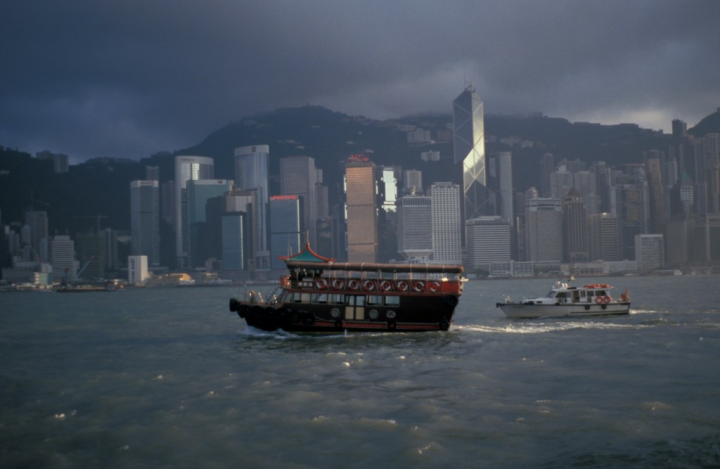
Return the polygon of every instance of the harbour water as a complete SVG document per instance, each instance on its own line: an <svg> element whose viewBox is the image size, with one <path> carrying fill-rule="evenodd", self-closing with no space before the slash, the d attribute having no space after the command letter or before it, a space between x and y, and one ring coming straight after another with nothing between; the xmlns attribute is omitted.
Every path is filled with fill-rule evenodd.
<svg viewBox="0 0 720 469"><path fill-rule="evenodd" d="M716 276L585 278L584 283L611 282L616 296L626 287L631 289L633 315L571 319L507 320L494 305L503 298L545 295L551 279L468 281L450 332L440 333L307 336L250 330L226 305L238 288L132 289L110 293L64 294L24 292L0 294L0 468L223 468L227 467L292 468L340 467L645 468L720 468L720 277Z"/></svg>

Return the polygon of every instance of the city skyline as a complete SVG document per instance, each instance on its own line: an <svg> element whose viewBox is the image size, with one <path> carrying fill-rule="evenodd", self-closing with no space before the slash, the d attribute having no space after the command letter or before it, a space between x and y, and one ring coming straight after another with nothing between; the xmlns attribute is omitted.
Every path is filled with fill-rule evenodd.
<svg viewBox="0 0 720 469"><path fill-rule="evenodd" d="M603 124L636 123L644 128L670 130L670 120L677 117L693 125L720 104L720 89L717 85L720 4L706 1L654 1L585 3L540 1L448 3L420 2L407 9L402 3L365 2L356 4L332 4L316 1L279 5L265 2L173 3L80 2L60 4L48 1L4 4L0 12L12 20L0 32L4 70L0 85L0 144L35 152L47 150L68 155L76 162L95 157L142 158L159 151L170 151L194 145L215 129L258 113L308 103L375 119L393 118L424 112L449 112L448 104L460 88L473 83L483 97L487 114L542 112L551 116ZM194 30L192 40L178 31Z"/></svg>

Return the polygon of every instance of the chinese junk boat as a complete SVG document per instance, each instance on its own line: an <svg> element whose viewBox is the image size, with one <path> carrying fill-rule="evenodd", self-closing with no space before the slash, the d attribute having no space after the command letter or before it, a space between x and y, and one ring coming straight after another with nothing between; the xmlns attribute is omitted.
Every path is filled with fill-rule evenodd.
<svg viewBox="0 0 720 469"><path fill-rule="evenodd" d="M308 244L300 254L283 258L289 271L288 275L281 278L281 287L266 301L253 290L242 300L230 299L230 310L244 318L249 326L268 331L280 329L291 332L382 332L447 331L452 323L454 312L462 292L462 266L451 265L353 263L337 263L314 253Z"/></svg>
<svg viewBox="0 0 720 469"><path fill-rule="evenodd" d="M524 299L519 302L512 302L508 297L504 303L496 304L505 314L509 318L527 318L581 316L612 315L629 314L631 305L629 293L627 289L620 296L620 300L613 300L609 291L612 287L607 284L591 284L580 287L570 286L566 283L557 282L545 297L530 299Z"/></svg>

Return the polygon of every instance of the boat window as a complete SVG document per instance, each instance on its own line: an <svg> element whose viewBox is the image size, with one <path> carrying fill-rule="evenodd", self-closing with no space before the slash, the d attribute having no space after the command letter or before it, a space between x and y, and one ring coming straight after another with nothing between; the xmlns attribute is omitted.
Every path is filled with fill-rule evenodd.
<svg viewBox="0 0 720 469"><path fill-rule="evenodd" d="M567 298L567 292L558 292L557 294L557 298Z"/></svg>
<svg viewBox="0 0 720 469"><path fill-rule="evenodd" d="M356 297L355 298L355 305L358 306L364 306L365 302L365 296L358 296Z"/></svg>
<svg viewBox="0 0 720 469"><path fill-rule="evenodd" d="M330 294L328 299L329 303L336 304L343 304L343 301L344 295L340 294Z"/></svg>
<svg viewBox="0 0 720 469"><path fill-rule="evenodd" d="M378 295L368 295L367 298L367 304L370 305L382 305L382 296Z"/></svg>
<svg viewBox="0 0 720 469"><path fill-rule="evenodd" d="M293 303L300 303L301 301L301 295L303 295L299 292L295 292L293 296Z"/></svg>
<svg viewBox="0 0 720 469"><path fill-rule="evenodd" d="M598 292L598 296L605 296L607 295L606 291L602 290L601 290L599 291Z"/></svg>
<svg viewBox="0 0 720 469"><path fill-rule="evenodd" d="M322 294L315 294L313 299L313 303L326 304L328 301L328 295L324 293L320 293Z"/></svg>
<svg viewBox="0 0 720 469"><path fill-rule="evenodd" d="M554 298L555 296L555 292L551 290L547 295L546 297L549 298Z"/></svg>
<svg viewBox="0 0 720 469"><path fill-rule="evenodd" d="M400 297L398 296L386 296L385 299L385 305L388 306L399 306L400 302Z"/></svg>
<svg viewBox="0 0 720 469"><path fill-rule="evenodd" d="M302 293L301 296L301 303L310 303L311 296L310 293Z"/></svg>

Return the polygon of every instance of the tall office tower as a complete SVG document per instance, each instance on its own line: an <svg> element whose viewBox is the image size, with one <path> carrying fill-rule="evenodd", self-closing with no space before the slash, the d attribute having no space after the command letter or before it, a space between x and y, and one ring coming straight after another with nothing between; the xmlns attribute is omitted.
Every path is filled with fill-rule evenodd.
<svg viewBox="0 0 720 469"><path fill-rule="evenodd" d="M511 226L507 219L501 216L485 216L466 221L467 243L467 259L468 269L472 271L479 269L490 271L488 265L494 263L508 263L511 259Z"/></svg>
<svg viewBox="0 0 720 469"><path fill-rule="evenodd" d="M550 176L556 169L554 161L554 155L550 153L545 153L542 157L540 164L540 188L539 195L544 198L548 198L552 197L552 190Z"/></svg>
<svg viewBox="0 0 720 469"><path fill-rule="evenodd" d="M159 166L146 166L145 169L146 171L146 175L145 180L152 181L159 181Z"/></svg>
<svg viewBox="0 0 720 469"><path fill-rule="evenodd" d="M173 180L162 183L160 187L161 219L174 227L175 223L174 219L175 215L175 182Z"/></svg>
<svg viewBox="0 0 720 469"><path fill-rule="evenodd" d="M388 262L396 257L398 252L397 237L397 203L399 186L397 177L401 172L401 167L385 166L378 166L376 169L379 208L378 213L378 261L383 262Z"/></svg>
<svg viewBox="0 0 720 469"><path fill-rule="evenodd" d="M251 252L251 228L249 220L250 215L246 212L237 211L239 212L230 212L222 214L222 254L223 270L234 271L248 270L249 253Z"/></svg>
<svg viewBox="0 0 720 469"><path fill-rule="evenodd" d="M717 265L720 261L720 214L709 214L695 219L692 243L694 247L693 258L694 264L702 266Z"/></svg>
<svg viewBox="0 0 720 469"><path fill-rule="evenodd" d="M415 195L408 195L397 199L397 239L398 253L411 262L427 262L433 251L432 222L432 201L431 197Z"/></svg>
<svg viewBox="0 0 720 469"><path fill-rule="evenodd" d="M329 196L328 187L322 184L317 183L316 186L316 196L317 218L327 218L330 212L329 205Z"/></svg>
<svg viewBox="0 0 720 469"><path fill-rule="evenodd" d="M430 186L430 195L432 202L433 261L437 264L462 264L462 218L460 206L461 202L460 186L449 182L438 182Z"/></svg>
<svg viewBox="0 0 720 469"><path fill-rule="evenodd" d="M634 239L635 245L636 260L639 271L650 271L663 268L665 264L664 250L664 238L662 234L637 234Z"/></svg>
<svg viewBox="0 0 720 469"><path fill-rule="evenodd" d="M606 165L604 161L599 161L592 164L590 171L595 174L596 188L596 192L599 198L598 213L610 212L612 209L612 200L614 197L612 189L612 173L611 168Z"/></svg>
<svg viewBox="0 0 720 469"><path fill-rule="evenodd" d="M269 184L268 180L269 162L269 145L255 145L235 149L235 179L236 187L248 191L255 191L257 195L252 216L253 229L254 261L254 269L259 270L265 270L270 269L270 253L268 243L268 226L267 207L269 199Z"/></svg>
<svg viewBox="0 0 720 469"><path fill-rule="evenodd" d="M270 226L271 269L280 270L285 269L285 262L279 258L299 253L303 247L303 238L305 237L304 212L305 205L302 197L292 194L271 196L269 202Z"/></svg>
<svg viewBox="0 0 720 469"><path fill-rule="evenodd" d="M320 218L316 221L317 245L312 250L325 257L336 259L339 255L340 247L338 240L338 223L335 217L328 216Z"/></svg>
<svg viewBox="0 0 720 469"><path fill-rule="evenodd" d="M635 246L634 237L639 234L647 234L649 229L649 203L648 186L644 166L640 164L625 164L624 172L617 175L615 181L615 212L619 217L623 259L635 259L634 250Z"/></svg>
<svg viewBox="0 0 720 469"><path fill-rule="evenodd" d="M61 280L64 276L68 282L74 280L77 272L76 267L74 242L66 235L54 235L51 245L51 261L55 281Z"/></svg>
<svg viewBox="0 0 720 469"><path fill-rule="evenodd" d="M646 169L648 181L649 204L650 214L650 233L661 234L665 233L665 228L667 220L666 209L666 199L662 179L661 162L660 158L652 157L646 160Z"/></svg>
<svg viewBox="0 0 720 469"><path fill-rule="evenodd" d="M48 253L46 249L40 248L47 245L47 243L43 244L43 240L48 238L48 219L46 211L25 211L25 222L30 231L30 243L37 259L41 262L48 262Z"/></svg>
<svg viewBox="0 0 720 469"><path fill-rule="evenodd" d="M346 163L346 172L347 236L348 262L377 262L378 251L377 224L378 226L375 188L376 184L375 177L375 166L368 158L361 155L353 155Z"/></svg>
<svg viewBox="0 0 720 469"><path fill-rule="evenodd" d="M578 189L572 188L563 200L563 205L564 259L569 262L586 262L590 260L589 236L588 231L588 221L584 201Z"/></svg>
<svg viewBox="0 0 720 469"><path fill-rule="evenodd" d="M562 205L560 199L535 198L527 200L526 209L526 249L528 261L561 261L563 256L563 239L562 232L563 220Z"/></svg>
<svg viewBox="0 0 720 469"><path fill-rule="evenodd" d="M621 248L619 234L619 227L617 215L609 213L598 213L589 215L590 260L616 261L621 259Z"/></svg>
<svg viewBox="0 0 720 469"><path fill-rule="evenodd" d="M189 225L187 222L188 213L187 182L191 180L197 180L212 179L214 174L214 161L212 158L197 156L175 156L175 198L174 225L176 236L176 254L178 267L188 267L188 239L189 234L187 231Z"/></svg>
<svg viewBox="0 0 720 469"><path fill-rule="evenodd" d="M681 174L677 183L676 183L679 193L679 199L681 203L681 214L687 215L693 213L695 201L695 187L692 180L687 173Z"/></svg>
<svg viewBox="0 0 720 469"><path fill-rule="evenodd" d="M695 227L695 219L691 216L676 216L666 224L666 239L665 237L666 262L668 266L676 267L684 267L695 257L694 253Z"/></svg>
<svg viewBox="0 0 720 469"><path fill-rule="evenodd" d="M220 203L215 211L216 215L212 221L208 218L208 204L212 199L223 198L225 194L233 189L233 181L224 179L204 179L187 181L187 201L188 211L187 222L188 244L187 257L189 261L189 266L194 267L203 266L205 261L209 258L219 258L221 238Z"/></svg>
<svg viewBox="0 0 720 469"><path fill-rule="evenodd" d="M512 154L509 152L497 152L490 156L488 164L488 176L487 183L491 193L494 194L495 204L495 214L500 216L507 220L512 227L515 224L514 205L513 195L514 197L512 170Z"/></svg>
<svg viewBox="0 0 720 469"><path fill-rule="evenodd" d="M105 236L105 231L90 231L92 232L77 233L75 237L75 243L77 256L81 266L82 274L78 273L78 275L85 279L101 279L105 277L107 246Z"/></svg>
<svg viewBox="0 0 720 469"><path fill-rule="evenodd" d="M160 266L159 201L159 185L157 180L137 180L130 183L131 213L132 255L137 256L146 255L149 266Z"/></svg>
<svg viewBox="0 0 720 469"><path fill-rule="evenodd" d="M588 214L598 212L600 208L600 198L598 194L596 173L589 171L584 170L573 173L573 186L580 194L583 199Z"/></svg>
<svg viewBox="0 0 720 469"><path fill-rule="evenodd" d="M469 220L478 216L489 214L487 205L489 197L486 181L486 169L483 104L480 98L476 93L474 87L470 84L453 102L453 145L454 161L456 165L462 162L463 196L463 220Z"/></svg>
<svg viewBox="0 0 720 469"><path fill-rule="evenodd" d="M403 171L403 194L423 194L422 175L422 171L418 170L411 169Z"/></svg>
<svg viewBox="0 0 720 469"><path fill-rule="evenodd" d="M303 204L303 224L308 233L302 232L303 241L309 241L312 247L316 245L316 229L315 222L318 217L317 190L319 173L313 158L305 156L293 156L280 159L280 192L284 195L295 195L300 196ZM276 253L272 252L272 242L271 244L272 259L271 264L278 265L275 259ZM283 256L288 255L284 252ZM304 238L308 235L308 239Z"/></svg>
<svg viewBox="0 0 720 469"><path fill-rule="evenodd" d="M563 199L574 185L574 174L568 171L566 166L560 165L557 171L550 174L550 181L552 198Z"/></svg>

